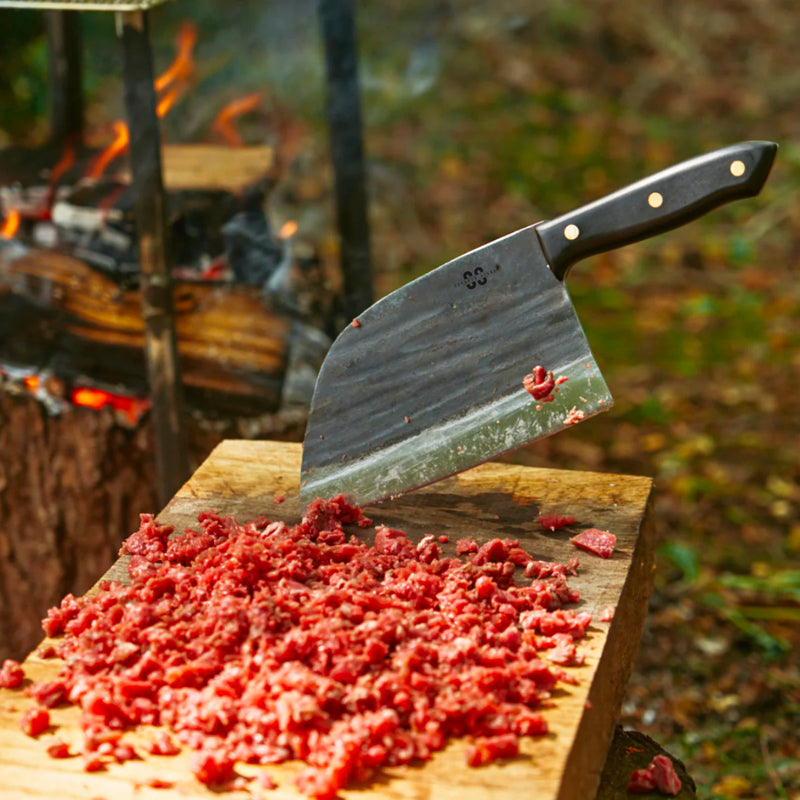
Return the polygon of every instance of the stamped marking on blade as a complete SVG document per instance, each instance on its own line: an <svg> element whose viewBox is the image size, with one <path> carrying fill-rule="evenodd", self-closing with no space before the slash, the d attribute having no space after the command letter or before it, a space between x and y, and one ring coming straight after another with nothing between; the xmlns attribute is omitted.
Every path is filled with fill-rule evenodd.
<svg viewBox="0 0 800 800"><path fill-rule="evenodd" d="M304 477L307 481L300 494L304 502L318 496L329 497L343 492L361 504L375 502L436 481L472 467L498 455L509 452L533 441L553 434L610 408L614 401L595 362L584 358L560 368L559 372L570 379L563 382L555 401L537 408L529 393L521 385L519 391L484 406L475 407L465 416L445 421L416 435L372 452L364 457L314 468ZM580 421L569 414L574 406L584 412Z"/></svg>
<svg viewBox="0 0 800 800"><path fill-rule="evenodd" d="M488 285L490 277L495 273L501 270L501 265L497 262L493 269L486 269L482 266L478 266L471 270L465 270L462 275L460 280L452 285L458 289L463 287L471 291Z"/></svg>

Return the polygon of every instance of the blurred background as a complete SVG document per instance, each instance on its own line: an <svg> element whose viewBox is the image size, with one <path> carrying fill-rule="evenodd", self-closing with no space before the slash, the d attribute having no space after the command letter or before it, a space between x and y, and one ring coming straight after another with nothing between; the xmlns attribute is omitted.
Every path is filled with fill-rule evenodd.
<svg viewBox="0 0 800 800"><path fill-rule="evenodd" d="M462 0L367 0L355 3L371 236L372 288L375 299L448 259L527 224L559 214L673 163L740 140L769 139L781 145L772 174L759 197L726 206L676 231L581 263L569 275L570 294L617 403L610 412L515 454L510 460L531 465L647 475L655 479L655 519L660 542L655 592L621 722L653 737L687 764L703 798L799 798L800 486L800 70L796 56L800 22L794 0L719 0L712 4L622 0ZM193 468L225 435L301 439L304 404L325 344L347 321L341 291L325 96L325 65L315 2L176 0L150 14L156 73L167 70L192 25L191 65L160 128L166 145L207 142L235 150L269 149L274 157L253 175L279 264L290 252L293 270L269 297L267 318L237 305L237 319L287 347L275 391L241 367L251 386L238 394L228 374L210 388L201 378L227 357L212 347L188 390L189 449ZM0 656L22 656L39 640L39 617L67 591L83 592L113 560L122 538L136 528L138 512L155 510L146 398L136 377L102 374L82 389L107 392L96 408L75 401L76 375L87 378L87 348L72 351L72 378L60 378L53 359L20 338L20 330L56 326L59 316L29 317L57 278L25 275L25 292L35 283L38 301L19 309L20 275L0 259L4 380L0 403ZM34 185L43 171L18 147L41 153L49 147L48 51L41 12L2 9L0 18L0 185ZM114 140L114 121L125 117L113 15L86 12L82 18L86 142L95 156ZM190 251L188 286L230 278L233 262L229 231L223 247L227 261ZM186 236L230 199L214 195L195 206L186 197ZM124 303L132 284L100 270L94 273L113 283L108 302ZM220 110L249 96L229 125ZM50 172L62 153L48 152Z"/></svg>

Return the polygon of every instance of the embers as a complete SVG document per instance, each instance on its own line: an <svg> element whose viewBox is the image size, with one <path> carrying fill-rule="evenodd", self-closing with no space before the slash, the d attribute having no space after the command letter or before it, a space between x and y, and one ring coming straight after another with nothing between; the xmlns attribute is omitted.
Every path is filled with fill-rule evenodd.
<svg viewBox="0 0 800 800"><path fill-rule="evenodd" d="M90 384L87 378L66 380L49 370L0 363L0 386L5 393L31 396L43 405L50 415L57 416L65 412L72 406L101 410L108 408L114 413L115 421L124 427L136 427L152 404L147 397L128 394L122 387L102 387Z"/></svg>

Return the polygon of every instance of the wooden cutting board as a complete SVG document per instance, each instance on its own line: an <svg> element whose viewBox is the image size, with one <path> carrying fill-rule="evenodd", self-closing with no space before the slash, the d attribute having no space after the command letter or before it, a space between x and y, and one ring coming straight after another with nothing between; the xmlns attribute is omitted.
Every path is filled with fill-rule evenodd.
<svg viewBox="0 0 800 800"><path fill-rule="evenodd" d="M372 783L340 793L343 798L415 800L483 800L496 797L505 800L585 800L594 796L637 649L652 586L654 555L650 498L652 483L648 478L570 471L559 471L490 463L398 499L366 509L373 521L405 530L414 539L429 531L450 536L449 548L459 538L517 537L527 550L543 560L563 561L578 554L582 570L569 584L582 592L580 607L596 615L580 650L587 656L583 666L570 668L578 683L558 691L554 705L544 711L551 732L546 737L524 738L520 757L476 769L464 765L464 741L456 741L422 765L384 770ZM0 798L79 800L175 800L189 798L299 798L291 779L300 766L295 763L265 768L237 764L238 773L249 776L268 769L279 788L213 792L199 784L190 774L186 751L175 757L149 756L90 774L82 771L82 757L52 760L44 750L56 735L79 751L81 739L74 707L52 710L52 729L34 740L21 733L18 720L30 703L22 691L0 690ZM220 444L162 512L159 518L181 530L195 524L198 512L211 509L245 520L262 515L291 522L300 520L298 488L301 447L295 444L229 440ZM618 536L616 550L609 560L574 549L567 537L590 526L610 530ZM26 674L33 680L56 677L59 660L41 660L33 653L25 662ZM536 516L551 513L575 515L576 524L552 533L544 532ZM153 728L125 737L134 743L153 740ZM124 578L125 559L120 559L104 578ZM599 616L608 606L616 609L611 623L599 622ZM174 783L171 788L154 788L147 783L155 778Z"/></svg>

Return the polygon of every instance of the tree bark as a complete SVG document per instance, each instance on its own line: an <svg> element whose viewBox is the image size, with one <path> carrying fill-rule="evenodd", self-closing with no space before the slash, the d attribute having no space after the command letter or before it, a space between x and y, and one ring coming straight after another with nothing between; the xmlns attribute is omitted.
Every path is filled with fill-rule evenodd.
<svg viewBox="0 0 800 800"><path fill-rule="evenodd" d="M150 414L134 430L118 424L113 411L76 408L54 418L32 397L11 395L0 390L0 611L0 658L22 658L44 638L40 623L50 606L57 604L66 593L84 594L116 559L123 540L138 527L139 513L159 513L155 480L153 438ZM266 438L300 440L306 422L303 411L206 424L193 420L188 426L190 461L195 468L222 438Z"/></svg>

